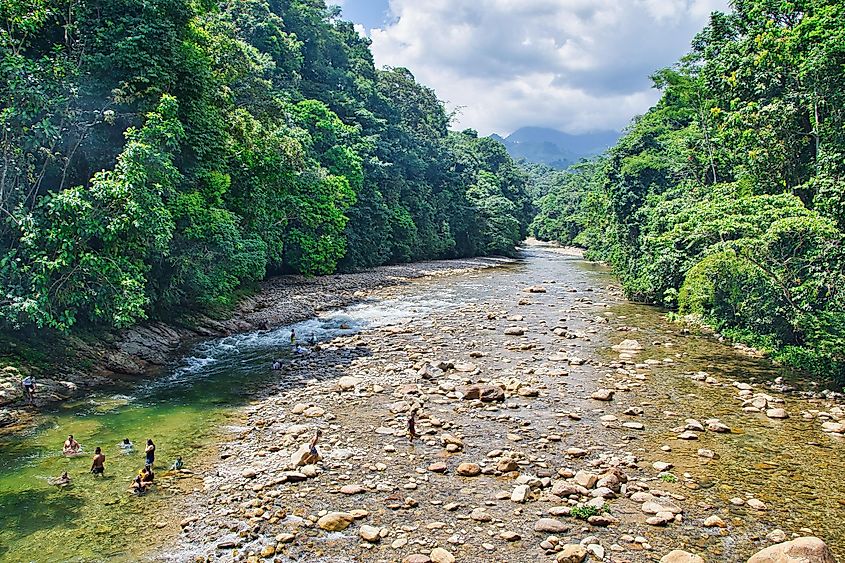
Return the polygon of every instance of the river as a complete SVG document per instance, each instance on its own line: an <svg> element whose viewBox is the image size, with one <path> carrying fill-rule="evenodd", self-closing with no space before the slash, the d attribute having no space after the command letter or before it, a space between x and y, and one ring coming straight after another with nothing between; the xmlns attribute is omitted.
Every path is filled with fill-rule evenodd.
<svg viewBox="0 0 845 563"><path fill-rule="evenodd" d="M732 560L744 556L774 527L797 533L804 527L825 540L839 557L845 556L845 533L840 526L845 509L845 460L842 442L821 432L819 420L804 420L799 413L826 407L795 395L785 395L790 418L782 421L742 412L731 380L766 382L784 374L765 361L744 355L704 334L683 334L659 309L625 302L607 270L552 248L533 246L524 250L520 264L473 273L427 279L387 290L367 301L290 327L202 342L157 378L131 383L124 383L43 413L28 432L2 438L0 445L0 559L7 561L70 561L137 560L176 541L183 496L203 485L189 476L166 478L154 493L139 498L127 493L127 485L143 464L142 443L149 437L156 441L159 473L180 455L190 469L193 459L207 459L228 426L241 424L245 409L278 382L279 374L267 368L275 357L290 361L289 331L329 344L335 338L397 324L422 325L466 304L504 303L526 285L546 283L549 288L571 288L575 291L554 296L558 303L587 316L572 315L570 329L590 329L590 338L580 341L581 352L608 364L617 358L609 346L633 334L639 341L650 344L635 361L654 359L662 364L630 391L646 409L645 430L635 437L637 454L649 465L658 459L672 463L687 501L690 521L719 507L731 526L728 532L687 526L665 541L695 546L717 558ZM675 441L669 411L696 418L718 417L734 431L723 436L705 432L697 442ZM733 507L728 500L738 496L755 496L770 505L766 512L750 513L746 507ZM89 475L90 455L97 445L107 454L105 479ZM594 370L573 370L569 387L588 390L599 379ZM84 445L86 455L71 459L61 456L61 444L70 433ZM538 318L551 327L561 316L550 301L546 310L537 310ZM597 414L584 417L592 431L619 433L619 429L600 422ZM61 491L47 481L67 470L74 485ZM704 370L724 384L711 386L688 376ZM139 451L126 455L119 451L118 443L127 436ZM695 454L698 447L712 449L717 459L704 460ZM597 314L605 315L606 323L585 323ZM622 324L637 329L634 333L616 331ZM669 444L672 451L660 451L659 446Z"/></svg>

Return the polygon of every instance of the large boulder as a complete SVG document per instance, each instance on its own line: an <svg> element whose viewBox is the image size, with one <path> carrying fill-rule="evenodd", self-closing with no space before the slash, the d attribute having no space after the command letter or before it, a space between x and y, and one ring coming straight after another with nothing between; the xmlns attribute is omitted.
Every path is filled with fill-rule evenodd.
<svg viewBox="0 0 845 563"><path fill-rule="evenodd" d="M749 558L747 563L836 563L836 559L822 540L816 537L809 536L798 538L794 540L774 545L760 551Z"/></svg>

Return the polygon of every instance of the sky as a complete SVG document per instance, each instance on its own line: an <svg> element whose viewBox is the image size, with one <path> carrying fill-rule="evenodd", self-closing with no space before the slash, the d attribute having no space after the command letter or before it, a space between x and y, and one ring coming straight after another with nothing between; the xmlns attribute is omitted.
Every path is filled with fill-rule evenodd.
<svg viewBox="0 0 845 563"><path fill-rule="evenodd" d="M376 66L407 66L420 82L434 89L450 110L459 110L453 128L475 128L483 136L494 132L505 135L523 126L543 126L573 133L622 128L635 116L643 113L659 99L648 77L656 70L670 65L689 50L690 40L707 24L711 11L728 11L727 0L334 0L342 9L344 19L354 21L359 32L370 37Z"/></svg>

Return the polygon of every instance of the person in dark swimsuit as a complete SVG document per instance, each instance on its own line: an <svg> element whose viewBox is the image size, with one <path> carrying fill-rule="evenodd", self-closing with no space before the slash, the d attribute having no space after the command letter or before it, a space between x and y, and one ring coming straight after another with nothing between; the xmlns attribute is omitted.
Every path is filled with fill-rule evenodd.
<svg viewBox="0 0 845 563"><path fill-rule="evenodd" d="M319 457L318 451L316 447L317 442L322 436L322 431L318 429L316 432L309 445L310 454L316 458Z"/></svg>
<svg viewBox="0 0 845 563"><path fill-rule="evenodd" d="M154 463L155 455L155 451L156 447L151 439L147 439L147 444L145 450L145 465L152 467Z"/></svg>
<svg viewBox="0 0 845 563"><path fill-rule="evenodd" d="M104 475L104 464L106 457L102 452L101 448L97 447L95 450L95 454L92 462L91 473L95 475Z"/></svg>
<svg viewBox="0 0 845 563"><path fill-rule="evenodd" d="M130 485L130 491L136 494L140 495L145 493L147 489L147 486L143 480L140 474L135 477L135 478Z"/></svg>
<svg viewBox="0 0 845 563"><path fill-rule="evenodd" d="M418 435L416 432L415 426L417 413L417 409L415 408L410 411L410 413L407 422L409 441L413 442Z"/></svg>
<svg viewBox="0 0 845 563"><path fill-rule="evenodd" d="M290 342L291 346L294 346L296 343L296 337L295 330L293 329L291 329L290 338Z"/></svg>
<svg viewBox="0 0 845 563"><path fill-rule="evenodd" d="M73 435L69 435L63 446L63 453L66 455L74 455L78 454L82 451L79 443L74 439Z"/></svg>

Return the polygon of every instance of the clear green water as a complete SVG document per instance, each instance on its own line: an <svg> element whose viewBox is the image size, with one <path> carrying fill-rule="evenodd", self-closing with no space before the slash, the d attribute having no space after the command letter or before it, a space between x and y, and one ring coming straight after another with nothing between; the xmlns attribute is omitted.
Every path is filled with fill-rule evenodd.
<svg viewBox="0 0 845 563"><path fill-rule="evenodd" d="M25 432L0 438L0 561L31 562L134 560L160 545L166 534L178 532L181 517L172 509L185 488L202 487L201 476L178 479L165 473L177 456L182 456L188 470L199 456L209 454L209 446L244 405L270 387L280 384L279 373L269 368L274 358L290 356L289 326L273 331L240 335L199 344L189 355L159 377L102 391L38 415L36 426ZM370 326L418 315L433 307L446 305L425 296L412 296L399 301L389 300L353 306L330 316L293 325L299 335L323 341ZM140 498L129 493L128 485L144 464L143 445L149 437L156 443L156 488ZM91 457L99 445L107 456L105 477L90 475ZM61 454L62 444L71 433L84 447L84 455L70 459ZM60 490L48 481L57 476L68 470L73 485ZM136 447L136 452L123 455L118 444L127 436ZM282 381L282 385L297 385L296 381Z"/></svg>

